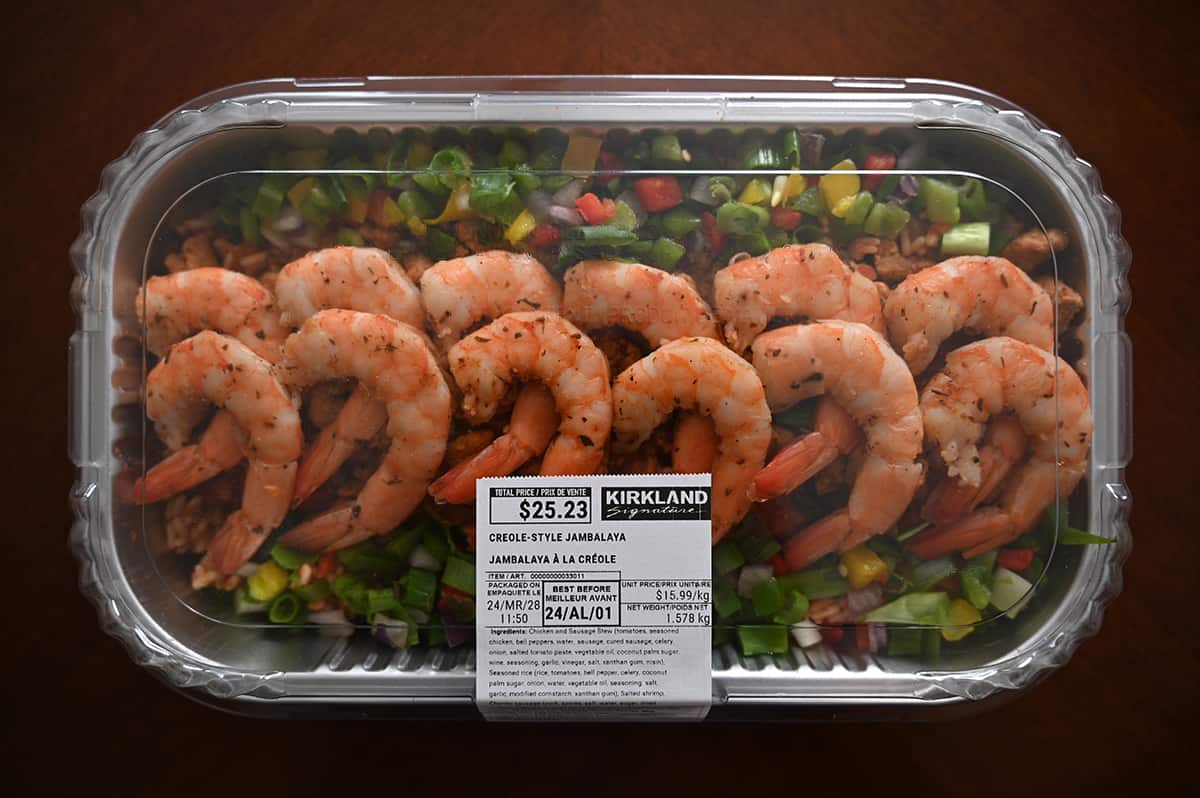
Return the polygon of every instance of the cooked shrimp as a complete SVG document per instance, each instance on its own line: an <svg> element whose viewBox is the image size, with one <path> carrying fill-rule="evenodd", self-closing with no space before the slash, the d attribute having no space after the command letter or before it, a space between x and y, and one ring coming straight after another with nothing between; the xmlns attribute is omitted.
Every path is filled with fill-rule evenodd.
<svg viewBox="0 0 1200 798"><path fill-rule="evenodd" d="M1054 305L1049 295L1020 269L1004 258L964 256L950 259L910 275L891 292L884 306L890 339L915 373L921 373L936 356L939 346L956 331L965 329L991 336L1006 335L1049 351L1054 343Z"/></svg>
<svg viewBox="0 0 1200 798"><path fill-rule="evenodd" d="M718 315L725 323L726 339L735 351L744 352L767 327L773 318L804 319L834 319L864 323L877 331L883 332L883 318L878 290L871 280L848 267L833 250L823 244L789 245L775 249L762 256L739 261L717 272L714 279L715 307Z"/></svg>
<svg viewBox="0 0 1200 798"><path fill-rule="evenodd" d="M554 435L558 422L554 396L541 384L533 383L523 388L515 402L507 431L479 452L442 475L430 486L429 493L439 502L457 504L472 503L475 498L475 482L478 478L511 474L545 449Z"/></svg>
<svg viewBox="0 0 1200 798"><path fill-rule="evenodd" d="M762 467L770 441L770 413L760 380L747 362L715 340L706 338L684 338L666 344L622 372L615 381L613 392L615 449L628 452L638 448L667 417L676 410L693 412L711 418L717 440L716 455L710 458L713 477L712 530L714 543L743 518L751 505L748 489L753 476Z"/></svg>
<svg viewBox="0 0 1200 798"><path fill-rule="evenodd" d="M671 468L674 473L702 473L710 471L717 457L719 444L713 422L709 417L693 413L682 413L676 421L673 439L672 459Z"/></svg>
<svg viewBox="0 0 1200 798"><path fill-rule="evenodd" d="M172 345L201 330L213 330L235 337L255 353L271 362L277 362L287 330L280 322L273 295L254 278L218 267L203 267L161 276L150 277L138 293L136 306L139 318L146 326L148 349L158 355L164 355Z"/></svg>
<svg viewBox="0 0 1200 798"><path fill-rule="evenodd" d="M719 339L718 329L711 310L697 291L690 278L641 264L609 261L584 261L569 269L564 278L563 315L586 332L615 325L640 334L652 348L677 338L700 337Z"/></svg>
<svg viewBox="0 0 1200 798"><path fill-rule="evenodd" d="M201 330L213 330L235 337L257 354L271 362L278 360L286 329L280 322L273 295L254 278L218 267L207 267L178 272L167 276L151 277L139 292L136 305L139 316L146 324L148 349L163 356L172 345ZM242 461L242 444L237 423L225 412L218 412L197 443L181 449L152 468L135 484L133 498L140 503L158 502L199 484Z"/></svg>
<svg viewBox="0 0 1200 798"><path fill-rule="evenodd" d="M454 343L475 324L486 319L494 319L513 311L547 311L557 313L561 306L561 290L557 282L544 266L531 256L495 250L461 258L439 262L421 275L420 282L422 296L429 321L439 342L447 347Z"/></svg>
<svg viewBox="0 0 1200 798"><path fill-rule="evenodd" d="M913 375L880 334L865 325L841 320L779 328L759 336L753 346L753 363L765 386L767 399L774 410L783 410L799 400L826 393L852 417L865 433L865 455L852 486L848 508L790 539L785 554L793 568L803 568L815 559L838 549L846 550L891 527L904 512L920 484L924 468L917 458L921 454L922 424Z"/></svg>
<svg viewBox="0 0 1200 798"><path fill-rule="evenodd" d="M934 524L945 524L964 515L992 498L1012 469L1025 455L1027 442L1026 437L1018 421L1010 415L1003 415L992 419L985 438L985 444L978 449L980 480L977 486L948 476L931 491L922 509L922 518Z"/></svg>
<svg viewBox="0 0 1200 798"><path fill-rule="evenodd" d="M276 283L277 302L285 325L298 326L320 310L333 308L385 315L420 329L425 321L419 291L392 257L379 249L343 246L312 252L290 263L281 270ZM323 428L302 458L292 505L298 506L339 469L362 442L373 439L387 421L387 411L383 403L373 399L367 389L360 386L352 393L333 424Z"/></svg>
<svg viewBox="0 0 1200 798"><path fill-rule="evenodd" d="M854 419L833 400L826 395L818 403L814 419L814 431L797 439L779 451L766 467L756 475L751 487L752 497L755 501L766 501L789 493L833 463L839 455L847 455L861 443L862 435Z"/></svg>
<svg viewBox="0 0 1200 798"><path fill-rule="evenodd" d="M1085 473L1092 429L1092 420L1087 389L1067 363L1041 349L1009 337L994 337L971 343L948 354L944 369L933 377L922 392L921 408L929 443L947 465L947 474L969 485L982 485L978 443L991 416L1011 411L1030 440L1030 457L1009 477L997 507L984 507L950 524L927 530L908 542L910 549L925 559L961 549L968 558L1005 544L1027 531L1057 495L1069 496Z"/></svg>
<svg viewBox="0 0 1200 798"><path fill-rule="evenodd" d="M463 411L470 423L485 423L496 414L514 379L541 382L551 391L559 420L556 435L545 450L540 469L542 475L593 474L602 463L611 427L612 407L608 362L587 336L556 313L520 312L506 314L462 339L449 350L449 367L463 394ZM439 484L441 495L474 495L472 477L469 485Z"/></svg>
<svg viewBox="0 0 1200 798"><path fill-rule="evenodd" d="M417 508L445 453L451 413L450 392L437 361L422 335L410 326L386 316L338 309L317 312L285 343L285 356L279 372L286 383L301 387L328 380L353 377L386 406L390 446L379 468L372 474L354 501L288 530L280 542L307 551L343 548L375 535L386 534L403 521Z"/></svg>
<svg viewBox="0 0 1200 798"><path fill-rule="evenodd" d="M205 330L177 344L147 377L146 412L170 450L180 449L211 403L229 412L247 436L246 451L249 463L241 508L228 518L193 575L194 584L207 584L214 574L232 574L250 558L287 512L302 442L300 418L286 389L277 379L270 364L236 339Z"/></svg>
<svg viewBox="0 0 1200 798"><path fill-rule="evenodd" d="M382 250L365 247L339 246L310 253L286 265L279 273L275 290L283 324L295 328L320 310L335 308L382 314L419 328L424 325L424 314L418 289L395 260Z"/></svg>

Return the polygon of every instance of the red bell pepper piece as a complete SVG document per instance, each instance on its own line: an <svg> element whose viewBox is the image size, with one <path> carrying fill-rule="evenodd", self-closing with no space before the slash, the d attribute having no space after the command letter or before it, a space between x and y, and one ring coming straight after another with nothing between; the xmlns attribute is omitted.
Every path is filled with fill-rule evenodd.
<svg viewBox="0 0 1200 798"><path fill-rule="evenodd" d="M775 576L779 576L787 573L790 569L782 553L776 553L769 561L772 567Z"/></svg>
<svg viewBox="0 0 1200 798"><path fill-rule="evenodd" d="M475 615L475 598L464 592L443 584L440 590L438 601L438 608L445 617L450 617L460 623L473 620Z"/></svg>
<svg viewBox="0 0 1200 798"><path fill-rule="evenodd" d="M771 209L769 213L770 221L773 226L782 230L790 231L795 229L800 225L802 218L802 213L795 209L784 207L777 207Z"/></svg>
<svg viewBox="0 0 1200 798"><path fill-rule="evenodd" d="M703 231L711 249L715 252L720 249L724 239L724 235L719 228L714 214L706 211L701 215L702 227Z"/></svg>
<svg viewBox="0 0 1200 798"><path fill-rule="evenodd" d="M600 171L603 176L609 179L618 175L625 170L625 165L622 159L615 154L606 150L602 150L599 155Z"/></svg>
<svg viewBox="0 0 1200 798"><path fill-rule="evenodd" d="M313 574L313 579L325 579L331 576L336 572L338 563L336 556L333 552L327 552L320 557L314 567Z"/></svg>
<svg viewBox="0 0 1200 798"><path fill-rule="evenodd" d="M958 574L950 574L935 585L939 590L952 593L957 593L961 591L961 581Z"/></svg>
<svg viewBox="0 0 1200 798"><path fill-rule="evenodd" d="M998 552L996 563L1000 566L1013 571L1022 571L1026 569L1031 565L1034 555L1033 549L1029 548L1013 548L1009 549L1003 549Z"/></svg>
<svg viewBox="0 0 1200 798"><path fill-rule="evenodd" d="M575 204L587 223L593 225L601 224L611 218L615 214L616 208L614 201L610 199L601 200L593 193L588 192L575 200Z"/></svg>
<svg viewBox="0 0 1200 798"><path fill-rule="evenodd" d="M841 627L820 627L819 632L824 640L831 645L836 644L842 640L844 636L844 629Z"/></svg>
<svg viewBox="0 0 1200 798"><path fill-rule="evenodd" d="M871 638L869 625L865 623L859 623L854 626L855 632L855 643L858 653L865 655L870 653L871 649Z"/></svg>
<svg viewBox="0 0 1200 798"><path fill-rule="evenodd" d="M535 248L549 248L558 246L561 241L561 234L557 227L547 223L541 223L534 228L529 237L530 244Z"/></svg>
<svg viewBox="0 0 1200 798"><path fill-rule="evenodd" d="M368 200L367 209L367 219L377 226L386 226L386 221L384 213L384 203L388 196L386 192L380 189L378 189L372 192Z"/></svg>
<svg viewBox="0 0 1200 798"><path fill-rule="evenodd" d="M886 152L873 152L866 155L863 168L867 170L891 170L895 168L897 158L895 154ZM887 176L882 174L863 174L862 183L864 189L872 192L878 189Z"/></svg>
<svg viewBox="0 0 1200 798"><path fill-rule="evenodd" d="M667 176L660 177L649 177L638 179L635 183L635 190L639 200L646 212L657 212L667 210L680 204L683 200L682 190L676 178Z"/></svg>

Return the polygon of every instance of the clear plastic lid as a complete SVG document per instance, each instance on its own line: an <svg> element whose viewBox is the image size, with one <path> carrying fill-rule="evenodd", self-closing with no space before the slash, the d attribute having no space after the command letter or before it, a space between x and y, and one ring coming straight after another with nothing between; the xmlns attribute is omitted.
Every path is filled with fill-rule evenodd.
<svg viewBox="0 0 1200 798"><path fill-rule="evenodd" d="M132 334L116 343L122 429L116 514L139 539L172 595L216 626L373 638L385 647L469 649L475 612L473 476L569 472L647 473L675 469L714 472L713 662L762 656L813 662L832 656L876 657L926 668L948 667L999 641L1046 582L1069 577L1083 545L1112 541L1089 532L1088 468L1091 438L1088 275L1072 231L1021 162L996 156L996 142L952 128L784 126L560 127L289 127L286 136L252 138L228 164L182 186L150 236L140 282L120 300ZM614 424L585 434L562 420L594 396L569 392L572 365L563 360L552 378L503 366L489 378L510 383L483 413L478 358L503 357L497 323L530 324L548 352L566 339L597 353L614 385ZM667 353L690 359L696 383L744 373L755 388L705 400L690 385L645 385ZM597 436L597 450L549 465L542 452L554 436ZM642 401L637 391L674 400L658 425L621 410ZM629 374L643 376L637 390L618 387Z"/></svg>

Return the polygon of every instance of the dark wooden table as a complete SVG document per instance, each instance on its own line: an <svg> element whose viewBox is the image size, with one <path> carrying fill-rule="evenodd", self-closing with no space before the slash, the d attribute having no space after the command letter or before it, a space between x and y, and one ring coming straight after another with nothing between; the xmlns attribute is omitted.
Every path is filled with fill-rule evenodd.
<svg viewBox="0 0 1200 798"><path fill-rule="evenodd" d="M1193 244L1197 215L1197 54L1193 28L1159 2L1093 2L1066 9L1044 4L900 3L673 2L654 12L652 2L506 3L493 10L445 4L292 1L288 3L25 4L9 13L1 37L4 62L3 281L7 310L0 317L7 389L0 393L7 468L3 535L5 782L52 791L101 787L158 795L279 795L295 791L351 794L350 780L388 789L450 789L483 774L496 792L559 793L572 789L688 788L697 793L808 792L819 782L856 794L885 794L903 788L954 795L1131 791L1160 778L1182 779L1188 755L1182 739L1197 708L1200 533L1196 457L1200 270ZM1137 547L1127 566L1125 592L1108 613L1101 636L1084 644L1068 667L1018 702L970 720L929 725L628 727L555 728L528 726L272 723L230 717L192 703L160 686L98 628L94 611L76 590L76 564L68 551L65 340L75 324L67 306L67 247L78 231L78 208L97 187L100 171L137 133L173 107L211 88L260 77L392 74L606 73L887 74L944 78L986 87L1034 111L1100 168L1108 191L1125 211L1124 232L1135 252L1134 303L1127 323L1136 350L1136 458L1130 470Z"/></svg>

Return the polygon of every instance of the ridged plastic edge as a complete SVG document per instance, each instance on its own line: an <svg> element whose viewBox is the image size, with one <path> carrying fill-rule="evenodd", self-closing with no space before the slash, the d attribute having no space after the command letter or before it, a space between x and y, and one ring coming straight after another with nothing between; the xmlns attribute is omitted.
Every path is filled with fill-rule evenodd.
<svg viewBox="0 0 1200 798"><path fill-rule="evenodd" d="M86 481L84 468L79 466L71 503L74 519L70 535L71 549L80 562L80 590L96 607L102 629L124 646L131 659L180 687L201 689L224 699L261 689L282 674L219 671L196 659L183 659L155 641L148 631L125 621L127 605L105 587L95 546L101 544L78 497ZM1113 516L1117 543L1099 575L1100 589L1087 599L1082 619L1069 631L1057 631L1035 646L989 667L947 675L934 672L917 672L913 676L950 695L978 701L1004 689L1017 690L1029 687L1066 663L1082 642L1098 633L1106 606L1121 592L1121 570L1132 549L1127 500ZM181 133L205 117L229 117L228 123L268 123L282 119L268 115L247 119L252 106L286 106L269 100L246 104L225 97L204 108L182 107L166 117L159 125L138 135L124 154L103 169L99 189L81 207L81 232L70 247L70 258L76 277L71 290L77 319L76 336L88 332L82 324L89 307L89 291L82 288L92 276L89 266L103 217L117 188L166 145L177 143ZM1002 110L979 98L957 103L934 103L948 113L926 121L960 121L970 125L970 116L982 112L1020 136L1013 141L1019 145L1021 139L1040 142L1066 175L1086 189L1086 201L1098 210L1105 229L1097 231L1108 256L1101 265L1116 268L1111 276L1119 286L1117 330L1122 332L1131 297L1127 276L1131 263L1131 250L1120 233L1121 212L1113 199L1103 192L1098 172L1091 163L1077 156L1061 133L1032 124L1033 116L1013 105ZM974 92L978 98L993 96L969 86L946 84ZM1121 375L1128 396L1130 374ZM204 125L205 133L219 128L219 124Z"/></svg>

